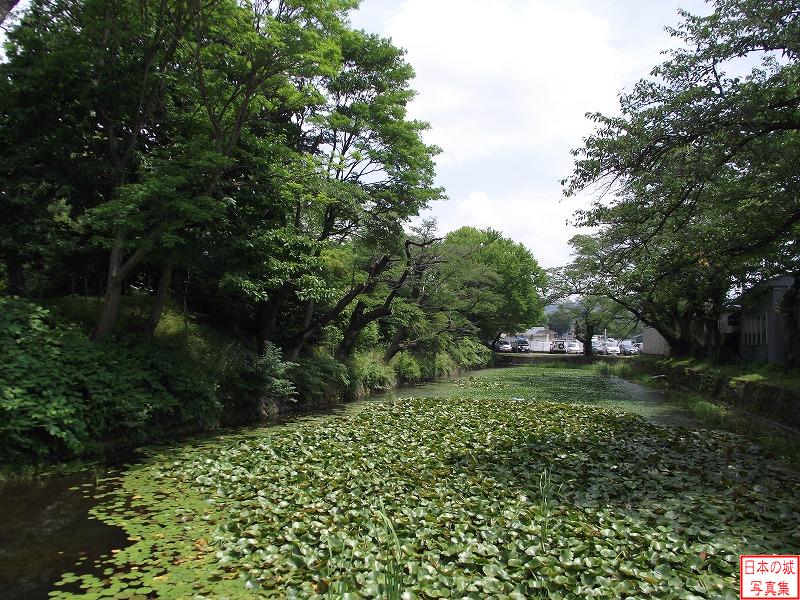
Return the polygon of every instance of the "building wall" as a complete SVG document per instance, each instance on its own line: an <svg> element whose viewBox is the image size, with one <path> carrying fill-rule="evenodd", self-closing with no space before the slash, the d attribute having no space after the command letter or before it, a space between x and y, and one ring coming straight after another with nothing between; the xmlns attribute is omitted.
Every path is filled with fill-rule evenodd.
<svg viewBox="0 0 800 600"><path fill-rule="evenodd" d="M653 355L669 355L670 351L669 346L665 339L652 327L644 327L643 332L643 353Z"/></svg>
<svg viewBox="0 0 800 600"><path fill-rule="evenodd" d="M783 295L792 282L792 277L786 276L774 280L765 285L759 290L755 290L748 295L748 300L742 310L740 341L740 353L743 359L748 361L783 364L785 354L783 332L783 323L780 313L780 305Z"/></svg>

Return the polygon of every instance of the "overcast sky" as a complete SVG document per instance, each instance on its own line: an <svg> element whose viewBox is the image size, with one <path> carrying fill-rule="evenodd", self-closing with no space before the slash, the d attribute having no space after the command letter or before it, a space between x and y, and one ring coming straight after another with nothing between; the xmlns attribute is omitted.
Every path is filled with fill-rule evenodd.
<svg viewBox="0 0 800 600"><path fill-rule="evenodd" d="M571 173L572 158L570 153L592 129L585 112L617 112L617 97L662 60L659 52L675 45L663 27L677 24L679 7L699 15L711 12L702 0L434 0L365 0L350 21L357 27L392 38L395 44L407 50L407 57L417 74L414 86L419 93L411 108L411 115L432 124L426 140L444 149L437 160L438 183L446 189L449 200L435 203L429 213L437 219L442 233L467 225L494 228L527 246L543 267L559 266L569 260L568 240L577 231L565 224L570 216L587 199L563 199L559 181Z"/></svg>

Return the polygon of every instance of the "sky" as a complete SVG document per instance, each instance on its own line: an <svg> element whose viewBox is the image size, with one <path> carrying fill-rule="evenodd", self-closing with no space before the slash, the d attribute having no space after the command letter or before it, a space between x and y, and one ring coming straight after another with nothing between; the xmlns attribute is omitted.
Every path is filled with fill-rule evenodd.
<svg viewBox="0 0 800 600"><path fill-rule="evenodd" d="M578 230L566 224L574 211L588 204L590 196L564 199L560 182L573 171L571 153L593 129L586 112L617 113L619 96L663 60L661 52L678 44L664 30L679 23L679 7L698 15L712 12L702 0L441 0L362 0L361 8L351 16L352 25L390 38L407 52L407 59L417 72L413 86L418 93L409 110L411 116L431 124L425 140L443 149L437 160L437 183L445 189L449 200L436 202L423 216L436 218L441 234L466 225L482 228L491 227L528 247L541 266L549 268L569 262L569 240Z"/></svg>

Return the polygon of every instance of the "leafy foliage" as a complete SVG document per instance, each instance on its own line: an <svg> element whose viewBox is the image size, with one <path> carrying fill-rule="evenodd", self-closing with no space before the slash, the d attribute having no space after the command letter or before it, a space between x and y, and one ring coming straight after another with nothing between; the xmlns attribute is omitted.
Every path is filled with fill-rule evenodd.
<svg viewBox="0 0 800 600"><path fill-rule="evenodd" d="M354 355L351 366L351 381L353 386L352 393L354 397L363 397L374 391L383 391L394 388L397 383L395 372L392 367L383 362L381 354L375 351L358 353Z"/></svg>
<svg viewBox="0 0 800 600"><path fill-rule="evenodd" d="M296 388L290 377L290 373L297 365L283 361L279 351L275 347L270 345L265 352L259 355L245 349L238 344L232 344L226 353L224 367L220 377L223 409L223 422L227 424L258 422L268 416L264 412L268 402L281 402L296 401Z"/></svg>
<svg viewBox="0 0 800 600"><path fill-rule="evenodd" d="M546 275L527 248L491 229L480 230L470 227L463 227L447 235L445 242L464 261L455 268L477 269L477 276L462 280L469 293L478 292L467 300L483 340L491 340L503 333L520 331L536 324L543 316L542 290L546 284ZM491 295L486 299L487 292ZM487 302L492 308L486 307Z"/></svg>
<svg viewBox="0 0 800 600"><path fill-rule="evenodd" d="M185 0L121 0L111 4L90 0L32 0L20 22L11 26L0 78L0 291L40 298L74 313L96 342L124 332L126 351L148 352L148 338L185 337L193 342L201 320L223 334L175 352L200 369L220 400L224 423L251 422L266 401L295 397L300 402L331 404L345 389L359 394L396 385L391 357L407 350L405 380L445 376L482 363L487 354L466 339L501 326L513 328L540 316L540 298L534 288L544 275L526 248L492 231L473 231L447 242L435 237L433 224L407 234L408 222L430 203L445 196L435 184L435 157L439 150L422 139L428 125L409 116L414 72L403 51L386 38L353 29L346 18L357 0L246 2L221 0L199 6ZM186 327L176 329L173 308L180 304ZM50 394L43 382L36 394Z"/></svg>
<svg viewBox="0 0 800 600"><path fill-rule="evenodd" d="M154 345L132 344L123 340L100 345L92 344L81 329L55 322L47 310L21 299L3 298L0 302L0 347L4 358L0 366L1 408L3 415L0 427L3 461L54 458L69 458L97 451L101 446L130 445L173 431L213 426L218 421L220 406L213 380L189 363L176 362L171 355Z"/></svg>
<svg viewBox="0 0 800 600"><path fill-rule="evenodd" d="M297 390L297 396L300 401L313 405L317 404L324 405L327 400L338 398L342 393L350 387L351 377L346 366L333 358L330 354L323 352L316 352L300 358L290 373L290 377Z"/></svg>
<svg viewBox="0 0 800 600"><path fill-rule="evenodd" d="M585 290L609 297L658 330L677 355L714 353L721 343L716 323L729 295L780 274L797 274L799 266L800 212L797 173L799 59L796 42L796 8L791 2L763 3L750 0L716 0L711 14L699 17L682 12L683 22L671 33L680 43L665 61L620 98L621 116L592 115L597 129L576 152L575 173L565 182L568 195L584 189L598 192L592 208L577 213L577 223L597 229L596 235L575 237L574 271L585 279ZM800 331L790 309L784 314L788 362L800 361Z"/></svg>
<svg viewBox="0 0 800 600"><path fill-rule="evenodd" d="M456 364L463 368L468 370L486 367L488 365L492 355L491 350L486 346L471 338L466 338L456 339L454 344L449 348L449 352Z"/></svg>
<svg viewBox="0 0 800 600"><path fill-rule="evenodd" d="M419 363L411 353L404 351L399 353L392 358L390 363L395 372L398 381L403 384L412 385L420 381L422 377L422 372Z"/></svg>

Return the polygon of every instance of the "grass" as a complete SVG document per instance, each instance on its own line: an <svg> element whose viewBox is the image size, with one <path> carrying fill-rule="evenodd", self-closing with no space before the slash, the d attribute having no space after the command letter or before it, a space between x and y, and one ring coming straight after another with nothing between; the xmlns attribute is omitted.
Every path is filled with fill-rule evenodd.
<svg viewBox="0 0 800 600"><path fill-rule="evenodd" d="M666 368L683 367L732 379L735 382L755 382L795 390L800 390L800 370L796 369L785 372L782 366L773 364L750 363L742 361L732 364L717 363L712 361L687 358L679 359L671 358L657 360L658 364Z"/></svg>
<svg viewBox="0 0 800 600"><path fill-rule="evenodd" d="M275 597L323 599L339 591L347 598L401 597L518 598L738 598L738 555L742 553L797 553L800 549L800 479L756 446L727 432L658 426L630 410L642 403L627 396L621 381L585 369L528 367L482 372L436 388L439 397L399 398L367 401L346 412L274 428L250 430L152 450L147 460L123 473L119 489L103 497L93 516L125 529L132 544L101 560L90 572L66 573L52 598L73 598L70 586L95 596L126 594L166 597Z"/></svg>

